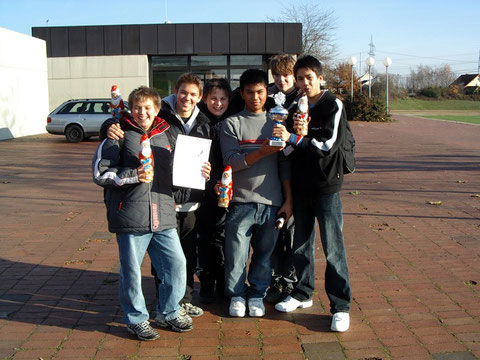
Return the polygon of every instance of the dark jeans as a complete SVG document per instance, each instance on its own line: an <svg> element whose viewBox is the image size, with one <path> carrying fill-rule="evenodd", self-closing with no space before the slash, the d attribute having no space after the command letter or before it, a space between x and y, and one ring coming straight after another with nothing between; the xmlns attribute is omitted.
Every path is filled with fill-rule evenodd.
<svg viewBox="0 0 480 360"><path fill-rule="evenodd" d="M292 250L295 226L294 217L292 216L279 232L277 243L271 257L272 277L271 285L272 284L281 280L284 286L287 283L293 283L297 281L295 270L293 263L293 254Z"/></svg>
<svg viewBox="0 0 480 360"><path fill-rule="evenodd" d="M296 194L294 202L295 231L293 249L293 261L299 282L291 294L296 300L304 301L312 298L315 278L314 271L315 227L315 217L319 225L322 244L327 263L325 274L325 289L330 302L330 309L332 313L341 312L350 312L351 291L349 281L348 268L342 230L343 226L342 206L339 193L311 196Z"/></svg>
<svg viewBox="0 0 480 360"><path fill-rule="evenodd" d="M186 259L186 263L187 267L186 272L186 288L184 297L179 303L191 303L192 301L194 285L194 276L197 263L197 240L196 217L196 211L192 211L190 212L177 212L177 230L182 248ZM151 272L155 279L155 283L157 290L160 283L158 276L153 266L151 268Z"/></svg>

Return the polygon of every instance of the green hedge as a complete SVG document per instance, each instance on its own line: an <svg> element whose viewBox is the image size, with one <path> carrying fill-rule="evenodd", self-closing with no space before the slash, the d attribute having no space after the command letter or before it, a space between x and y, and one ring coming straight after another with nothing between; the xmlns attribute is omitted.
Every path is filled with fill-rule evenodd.
<svg viewBox="0 0 480 360"><path fill-rule="evenodd" d="M354 96L353 104L350 100L345 100L345 105L347 113L347 119L355 121L378 122L387 122L392 121L391 115L386 113L386 105L385 100L380 98L376 97L369 98L368 95L360 95L358 94Z"/></svg>

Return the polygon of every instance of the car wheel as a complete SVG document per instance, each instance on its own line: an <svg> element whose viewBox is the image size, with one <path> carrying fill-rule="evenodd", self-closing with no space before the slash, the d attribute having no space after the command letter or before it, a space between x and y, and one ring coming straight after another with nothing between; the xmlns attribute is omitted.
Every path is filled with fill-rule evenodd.
<svg viewBox="0 0 480 360"><path fill-rule="evenodd" d="M73 124L73 125L68 126L65 132L65 134L67 141L73 143L82 141L84 138L84 133L82 128L78 125Z"/></svg>

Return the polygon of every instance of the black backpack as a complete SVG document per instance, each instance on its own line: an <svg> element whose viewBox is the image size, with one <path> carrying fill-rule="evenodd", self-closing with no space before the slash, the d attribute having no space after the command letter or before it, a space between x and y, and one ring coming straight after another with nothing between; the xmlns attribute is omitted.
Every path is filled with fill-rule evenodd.
<svg viewBox="0 0 480 360"><path fill-rule="evenodd" d="M343 158L343 174L349 174L355 172L355 141L349 122L346 117L347 116L342 116L342 121L344 125L344 136L343 143L341 146L341 150Z"/></svg>

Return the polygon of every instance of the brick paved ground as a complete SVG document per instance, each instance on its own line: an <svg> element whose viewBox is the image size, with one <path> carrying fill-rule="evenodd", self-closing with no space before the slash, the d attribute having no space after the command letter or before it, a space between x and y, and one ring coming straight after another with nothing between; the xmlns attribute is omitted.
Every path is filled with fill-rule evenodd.
<svg viewBox="0 0 480 360"><path fill-rule="evenodd" d="M479 359L480 354L480 126L397 117L398 122L387 124L353 123L358 145L358 172L347 177L343 192L346 238L354 299L352 306L352 327L346 334L334 334L329 331L328 302L323 290L324 259L321 251L317 252L317 292L313 308L282 315L268 305L266 317L261 319L233 319L228 317L227 302L206 306L205 316L194 320L195 329L191 333L180 334L159 329L161 339L153 342L139 342L127 333L120 321L121 316L116 295L118 274L117 250L114 238L107 232L101 189L90 181L90 159L98 142L94 140L77 144L67 144L62 137L43 135L0 142L0 358L13 359L261 359ZM151 303L154 297L148 260L144 263L145 291Z"/></svg>

